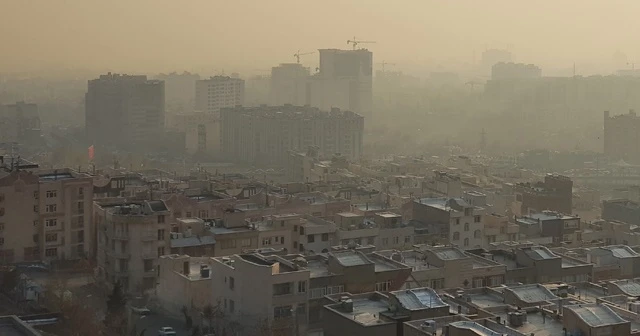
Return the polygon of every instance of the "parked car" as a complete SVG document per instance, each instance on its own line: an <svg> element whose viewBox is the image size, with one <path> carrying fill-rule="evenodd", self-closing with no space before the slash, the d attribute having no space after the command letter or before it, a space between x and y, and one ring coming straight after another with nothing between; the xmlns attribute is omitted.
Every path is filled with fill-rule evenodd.
<svg viewBox="0 0 640 336"><path fill-rule="evenodd" d="M161 327L158 332L158 336L176 336L177 334L173 328L171 327Z"/></svg>

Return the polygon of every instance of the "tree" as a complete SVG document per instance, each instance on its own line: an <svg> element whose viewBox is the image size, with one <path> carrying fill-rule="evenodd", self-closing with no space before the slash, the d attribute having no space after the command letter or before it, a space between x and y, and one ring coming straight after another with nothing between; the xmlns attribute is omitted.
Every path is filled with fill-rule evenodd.
<svg viewBox="0 0 640 336"><path fill-rule="evenodd" d="M103 327L98 318L97 313L94 308L73 296L64 279L57 278L53 280L47 288L44 298L45 307L52 312L60 313L61 317L59 321L55 326L53 332L58 335L81 336L92 336L101 334Z"/></svg>
<svg viewBox="0 0 640 336"><path fill-rule="evenodd" d="M8 293L12 291L18 284L20 280L20 275L19 271L15 268L13 268L13 269L5 273L4 274L2 281L1 289L4 293Z"/></svg>
<svg viewBox="0 0 640 336"><path fill-rule="evenodd" d="M122 288L122 284L119 282L115 282L112 292L107 299L107 310L104 321L105 326L109 335L121 335L126 332L127 321L126 308L127 299Z"/></svg>

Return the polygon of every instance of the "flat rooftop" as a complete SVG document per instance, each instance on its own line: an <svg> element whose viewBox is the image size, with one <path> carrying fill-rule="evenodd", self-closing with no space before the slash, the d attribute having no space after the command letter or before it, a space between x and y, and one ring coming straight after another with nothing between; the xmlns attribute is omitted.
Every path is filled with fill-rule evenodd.
<svg viewBox="0 0 640 336"><path fill-rule="evenodd" d="M601 304L579 304L575 305L565 306L565 309L571 310L573 312L588 325L595 328L624 323L629 322L623 319L610 308Z"/></svg>
<svg viewBox="0 0 640 336"><path fill-rule="evenodd" d="M563 329L564 327L562 321L547 316L543 319L542 313L538 311L534 311L532 312L527 312L527 320L521 327L508 326L511 328L526 335L545 336L560 336L564 334ZM508 311L500 311L495 313L498 316L500 316L502 321L508 321Z"/></svg>
<svg viewBox="0 0 640 336"><path fill-rule="evenodd" d="M443 260L455 260L469 258L463 251L457 248L453 247L448 247L444 248L438 248L431 251L439 258Z"/></svg>
<svg viewBox="0 0 640 336"><path fill-rule="evenodd" d="M428 308L435 308L446 307L448 306L433 289L427 288L420 288L416 289L403 290L391 292L390 295L395 296L404 308L410 310L416 310Z"/></svg>
<svg viewBox="0 0 640 336"><path fill-rule="evenodd" d="M382 298L375 299L372 297L352 297L353 305L353 311L351 312L342 309L341 304L339 303L327 306L344 317L348 319L356 322L364 326L370 326L378 324L390 323L381 319L380 318L380 314L388 311L388 302L381 299Z"/></svg>
<svg viewBox="0 0 640 336"><path fill-rule="evenodd" d="M560 299L555 295L547 288L542 285L538 284L528 284L526 285L516 286L505 288L505 291L510 291L519 299L523 302L533 304L548 301Z"/></svg>
<svg viewBox="0 0 640 336"><path fill-rule="evenodd" d="M323 260L317 259L307 259L307 267L306 267L310 272L310 277L313 278L323 277L333 275L332 273L328 271L327 265Z"/></svg>
<svg viewBox="0 0 640 336"><path fill-rule="evenodd" d="M361 253L354 251L349 250L345 251L336 251L331 253L337 260L341 265L346 266L355 266L371 264L374 262L369 259Z"/></svg>
<svg viewBox="0 0 640 336"><path fill-rule="evenodd" d="M434 266L428 263L424 257L421 253L414 251L408 250L406 251L400 251L402 258L400 262L412 268L413 272L418 271L434 269L439 269L439 267ZM377 253L390 258L394 252L393 250L378 251Z"/></svg>

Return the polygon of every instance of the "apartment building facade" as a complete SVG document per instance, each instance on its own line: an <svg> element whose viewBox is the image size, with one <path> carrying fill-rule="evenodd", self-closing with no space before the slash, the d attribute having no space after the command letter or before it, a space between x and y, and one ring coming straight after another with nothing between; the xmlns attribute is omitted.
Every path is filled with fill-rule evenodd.
<svg viewBox="0 0 640 336"><path fill-rule="evenodd" d="M311 146L316 146L323 157L330 157L338 152L350 159L358 159L362 153L362 140L364 128L364 118L354 112L332 109L328 112L316 108L287 105L280 106L244 108L240 107L223 109L221 113L222 121L222 144L224 156L229 160L242 162L278 165L284 165L289 158L289 151L296 151L305 150Z"/></svg>
<svg viewBox="0 0 640 336"><path fill-rule="evenodd" d="M195 107L196 111L217 115L222 108L240 106L244 104L245 94L245 83L243 79L224 76L214 76L207 79L197 80L195 85Z"/></svg>
<svg viewBox="0 0 640 336"><path fill-rule="evenodd" d="M95 203L94 210L94 215L97 232L97 257L98 277L103 284L109 287L119 281L126 291L132 293L138 293L155 286L157 275L158 256L167 254L169 250L169 234L171 213L164 202L159 200L138 202L127 202L123 199L115 200L100 200Z"/></svg>
<svg viewBox="0 0 640 336"><path fill-rule="evenodd" d="M472 249L485 246L484 229L485 208L474 206L459 198L425 198L413 201L412 218L428 225L435 231L440 232L448 238L448 242L464 249Z"/></svg>
<svg viewBox="0 0 640 336"><path fill-rule="evenodd" d="M7 263L27 261L37 261L56 262L64 260L75 260L93 257L94 247L92 223L93 181L91 177L68 169L54 170L35 170L33 171L21 171L3 172L0 181L0 259Z"/></svg>

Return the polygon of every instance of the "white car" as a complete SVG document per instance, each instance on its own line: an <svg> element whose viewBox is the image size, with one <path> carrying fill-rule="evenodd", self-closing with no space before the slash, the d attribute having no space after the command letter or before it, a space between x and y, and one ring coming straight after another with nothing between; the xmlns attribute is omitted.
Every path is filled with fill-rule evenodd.
<svg viewBox="0 0 640 336"><path fill-rule="evenodd" d="M158 332L158 336L176 336L177 334L173 328L171 327L162 327Z"/></svg>

